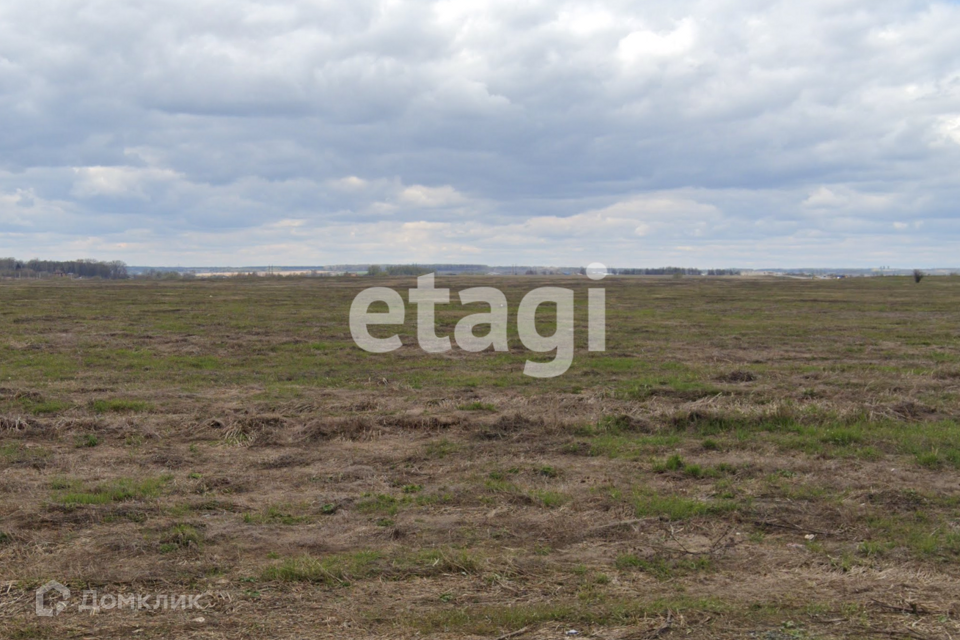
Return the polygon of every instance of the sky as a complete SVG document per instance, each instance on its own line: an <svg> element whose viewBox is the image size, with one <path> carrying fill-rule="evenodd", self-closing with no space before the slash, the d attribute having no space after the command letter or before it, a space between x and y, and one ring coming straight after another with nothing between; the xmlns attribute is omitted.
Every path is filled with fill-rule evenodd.
<svg viewBox="0 0 960 640"><path fill-rule="evenodd" d="M365 262L718 267L960 267L960 3L905 0L676 0L655 2L534 0L346 1L155 0L4 0L0 5L0 257L121 260L133 265L316 265Z"/></svg>

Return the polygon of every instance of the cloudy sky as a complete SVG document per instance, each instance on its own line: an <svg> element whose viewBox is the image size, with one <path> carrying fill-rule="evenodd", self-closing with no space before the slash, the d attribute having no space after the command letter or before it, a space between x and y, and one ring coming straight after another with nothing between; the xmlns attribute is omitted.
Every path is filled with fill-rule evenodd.
<svg viewBox="0 0 960 640"><path fill-rule="evenodd" d="M324 264L365 261L644 266L960 266L960 3L905 0L663 0L659 2L532 0L348 1L150 0L3 0L0 4L0 256L117 259L136 265Z"/></svg>

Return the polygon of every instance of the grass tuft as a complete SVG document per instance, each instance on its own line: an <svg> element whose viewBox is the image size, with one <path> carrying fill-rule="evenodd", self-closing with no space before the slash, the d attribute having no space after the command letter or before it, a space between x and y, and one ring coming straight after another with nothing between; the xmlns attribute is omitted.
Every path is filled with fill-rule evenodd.
<svg viewBox="0 0 960 640"><path fill-rule="evenodd" d="M98 399L91 402L91 409L97 413L140 413L152 410L152 405L146 401L127 399Z"/></svg>

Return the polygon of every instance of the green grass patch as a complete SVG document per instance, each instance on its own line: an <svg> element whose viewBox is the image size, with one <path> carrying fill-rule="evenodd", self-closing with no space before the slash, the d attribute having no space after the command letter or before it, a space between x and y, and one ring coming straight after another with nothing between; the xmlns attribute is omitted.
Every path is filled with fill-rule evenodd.
<svg viewBox="0 0 960 640"><path fill-rule="evenodd" d="M21 442L9 442L0 446L0 461L7 464L29 466L40 466L45 464L48 459L52 456L52 452L45 447L35 446L28 446Z"/></svg>
<svg viewBox="0 0 960 640"><path fill-rule="evenodd" d="M100 505L126 501L154 499L160 496L164 487L172 480L173 476L162 476L157 478L139 479L121 478L113 480L90 487L86 487L81 481L61 478L51 481L51 487L55 492L52 498L53 502L65 505Z"/></svg>
<svg viewBox="0 0 960 640"><path fill-rule="evenodd" d="M611 458L621 458L635 460L640 459L647 455L659 453L665 449L673 448L681 444L684 440L683 436L677 433L659 433L655 434L635 433L622 433L618 434L600 434L589 439L590 448L588 453L592 456L603 456Z"/></svg>
<svg viewBox="0 0 960 640"><path fill-rule="evenodd" d="M541 506L550 509L559 507L569 501L569 497L564 494L555 491L535 490L528 494Z"/></svg>
<svg viewBox="0 0 960 640"><path fill-rule="evenodd" d="M880 548L885 550L901 548L918 557L954 563L960 560L960 532L951 527L951 522L919 509L913 513L895 514L877 513L867 518L867 524L871 532L870 545L864 549L868 551Z"/></svg>
<svg viewBox="0 0 960 640"><path fill-rule="evenodd" d="M347 554L342 554L321 558L303 556L287 559L278 564L265 568L260 576L266 581L318 583L333 586L347 586L354 580L358 580L374 575L377 571L378 562L384 556L381 552L368 550Z"/></svg>
<svg viewBox="0 0 960 640"><path fill-rule="evenodd" d="M143 400L125 399L98 399L91 402L91 409L97 413L138 413L147 412L153 409L151 404Z"/></svg>
<svg viewBox="0 0 960 640"><path fill-rule="evenodd" d="M310 521L312 519L307 515L294 515L292 506L286 505L270 505L264 510L257 512L245 512L242 517L244 523L248 524L265 525L289 525L287 526L302 524Z"/></svg>
<svg viewBox="0 0 960 640"><path fill-rule="evenodd" d="M647 425L642 421L625 414L618 414L605 416L601 418L594 423L578 427L574 432L576 435L589 437L604 436L616 436L624 434L642 432L646 430Z"/></svg>
<svg viewBox="0 0 960 640"><path fill-rule="evenodd" d="M100 443L99 438L93 434L76 435L75 441L75 445L77 448L92 447L97 447Z"/></svg>
<svg viewBox="0 0 960 640"><path fill-rule="evenodd" d="M731 500L700 500L688 498L679 495L658 493L646 488L635 490L632 498L635 514L639 517L665 517L672 520L681 520L699 517L721 515L738 510L738 504Z"/></svg>
<svg viewBox="0 0 960 640"><path fill-rule="evenodd" d="M693 478L719 478L725 475L731 475L736 473L736 468L732 465L728 463L721 463L713 467L704 467L698 464L690 463L684 461L681 455L675 453L664 460L655 462L652 466L653 471L657 473L665 473L670 472L681 473Z"/></svg>
<svg viewBox="0 0 960 640"><path fill-rule="evenodd" d="M431 459L442 459L455 452L460 449L460 445L445 438L444 438L427 443L424 448L424 457Z"/></svg>
<svg viewBox="0 0 960 640"><path fill-rule="evenodd" d="M185 523L178 523L165 532L161 538L160 550L162 554L189 548L199 549L203 546L204 537L202 531L192 525Z"/></svg>
<svg viewBox="0 0 960 640"><path fill-rule="evenodd" d="M714 570L714 565L712 559L706 556L685 558L641 557L634 554L626 554L618 557L615 562L615 566L621 570L638 570L651 575L660 581L666 581L677 577Z"/></svg>
<svg viewBox="0 0 960 640"><path fill-rule="evenodd" d="M394 515L398 512L401 505L405 500L386 494L366 494L355 504L355 508L359 513L372 514Z"/></svg>
<svg viewBox="0 0 960 640"><path fill-rule="evenodd" d="M493 404L476 401L470 403L458 406L458 409L465 411L474 411L495 412L499 409Z"/></svg>
<svg viewBox="0 0 960 640"><path fill-rule="evenodd" d="M71 407L71 403L65 401L51 400L43 400L45 401L31 402L26 404L25 408L34 415L38 416L56 414L63 412Z"/></svg>
<svg viewBox="0 0 960 640"><path fill-rule="evenodd" d="M682 471L686 465L680 454L673 454L665 460L661 462L654 463L653 468L654 472L661 473L668 471Z"/></svg>

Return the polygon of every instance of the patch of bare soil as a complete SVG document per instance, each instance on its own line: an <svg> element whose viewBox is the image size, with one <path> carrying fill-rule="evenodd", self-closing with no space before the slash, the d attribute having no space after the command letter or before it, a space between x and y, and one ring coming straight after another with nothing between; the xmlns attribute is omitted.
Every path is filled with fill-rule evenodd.
<svg viewBox="0 0 960 640"><path fill-rule="evenodd" d="M271 412L229 402L192 415L188 402L166 414L50 419L2 418L5 441L19 446L3 459L0 558L6 582L0 619L37 637L73 635L102 637L298 637L308 627L319 637L571 637L635 638L676 636L832 638L875 635L929 637L955 631L957 565L938 552L871 544L877 518L930 518L951 510L950 493L917 469L908 484L888 472L893 460L835 463L801 455L783 456L763 447L704 449L699 439L682 436L664 451L656 439L717 420L717 409L546 396L535 399L505 393L483 397L496 411L463 411L454 403L391 391L365 397L361 391L327 394ZM204 593L204 611L66 611L53 620L37 620L31 590L49 579L102 593ZM598 451L606 436L640 447L633 454L612 456ZM682 457L685 466L659 470L655 463L670 450ZM927 414L919 404L903 403L888 410L916 418ZM32 466L25 461L41 448L44 462ZM84 447L83 434L97 435L98 445ZM608 431L576 433L592 423Z"/></svg>

